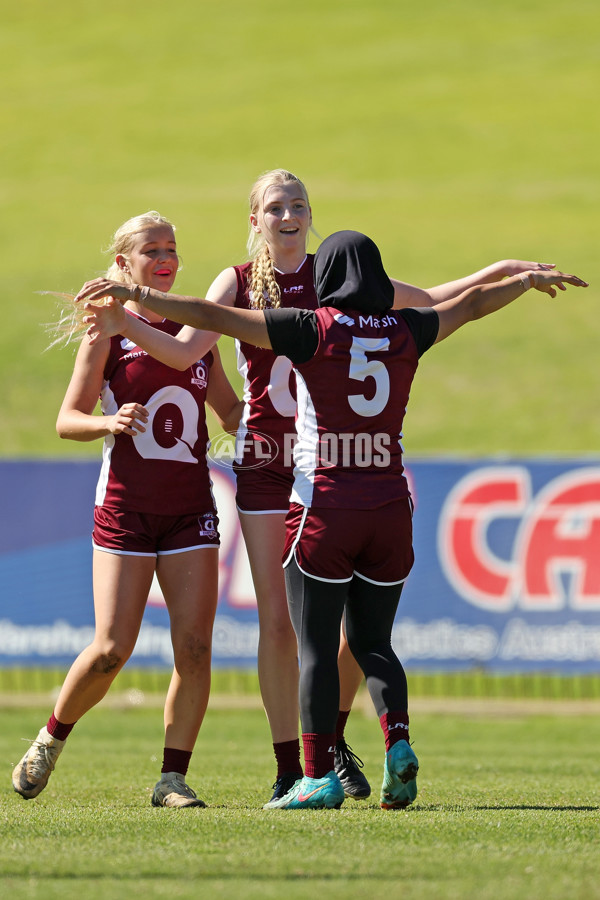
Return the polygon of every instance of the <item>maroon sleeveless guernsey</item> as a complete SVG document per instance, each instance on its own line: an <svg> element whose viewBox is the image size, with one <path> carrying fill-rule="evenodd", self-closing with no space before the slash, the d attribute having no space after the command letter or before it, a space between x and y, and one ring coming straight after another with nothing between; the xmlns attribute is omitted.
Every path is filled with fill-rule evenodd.
<svg viewBox="0 0 600 900"><path fill-rule="evenodd" d="M357 509L378 507L410 495L402 462L401 430L413 378L418 365L418 350L410 329L400 312L391 311L384 315L368 315L350 310L342 312L329 306L315 311L319 340L315 355L309 361L296 366L298 441L295 448L295 480L290 502L309 507L328 507Z"/></svg>
<svg viewBox="0 0 600 900"><path fill-rule="evenodd" d="M96 505L139 512L169 515L184 515L209 511L215 508L206 458L208 439L205 415L205 403L209 372L213 357L211 352L183 372L164 365L125 337L119 335L112 338L104 373L104 382L100 396L103 415L114 415L125 402L137 402L148 408L149 418L145 432L134 436L124 434L108 435L104 438L103 461L96 492ZM170 334L176 334L182 327L167 320L148 325Z"/></svg>

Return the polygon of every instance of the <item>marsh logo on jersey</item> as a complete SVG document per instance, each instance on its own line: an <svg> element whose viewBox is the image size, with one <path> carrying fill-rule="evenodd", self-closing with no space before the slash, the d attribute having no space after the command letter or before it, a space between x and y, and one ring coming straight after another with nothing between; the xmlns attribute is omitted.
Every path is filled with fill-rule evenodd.
<svg viewBox="0 0 600 900"><path fill-rule="evenodd" d="M120 343L120 345L123 350L130 351L134 349L137 345L133 342L127 338L123 338Z"/></svg>
<svg viewBox="0 0 600 900"><path fill-rule="evenodd" d="M208 378L208 368L203 361L199 361L192 366L193 377L191 378L191 382L203 389L207 388Z"/></svg>
<svg viewBox="0 0 600 900"><path fill-rule="evenodd" d="M350 326L355 325L355 320L348 316L344 314L339 313L334 316L334 320L340 324L344 324Z"/></svg>
<svg viewBox="0 0 600 900"><path fill-rule="evenodd" d="M199 532L199 537L208 537L209 539L217 541L219 537L217 525L217 517L209 513L203 515L198 518Z"/></svg>

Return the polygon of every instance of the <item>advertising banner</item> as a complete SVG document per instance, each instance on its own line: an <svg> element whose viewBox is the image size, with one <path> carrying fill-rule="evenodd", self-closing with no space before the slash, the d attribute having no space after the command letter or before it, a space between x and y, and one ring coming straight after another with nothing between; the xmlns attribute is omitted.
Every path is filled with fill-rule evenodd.
<svg viewBox="0 0 600 900"><path fill-rule="evenodd" d="M402 594L393 634L394 647L407 668L437 671L479 668L492 672L552 671L574 674L600 670L600 459L450 460L411 460L407 469L415 506L414 523L415 564ZM68 665L93 636L91 527L98 462L0 462L1 519L0 524L0 666ZM213 645L214 665L225 667L256 666L258 619L249 566L235 511L235 484L229 467L213 465L212 474L221 532L220 590ZM132 661L136 666L169 667L172 662L168 617L158 585L154 583Z"/></svg>

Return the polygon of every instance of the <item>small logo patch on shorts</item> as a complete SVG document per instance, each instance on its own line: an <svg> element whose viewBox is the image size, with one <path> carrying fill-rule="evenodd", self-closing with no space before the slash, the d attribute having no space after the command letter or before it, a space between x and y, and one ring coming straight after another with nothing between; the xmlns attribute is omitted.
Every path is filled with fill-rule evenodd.
<svg viewBox="0 0 600 900"><path fill-rule="evenodd" d="M218 540L218 534L216 521L214 516L210 514L206 514L198 518L199 534L202 537L207 537L213 540Z"/></svg>

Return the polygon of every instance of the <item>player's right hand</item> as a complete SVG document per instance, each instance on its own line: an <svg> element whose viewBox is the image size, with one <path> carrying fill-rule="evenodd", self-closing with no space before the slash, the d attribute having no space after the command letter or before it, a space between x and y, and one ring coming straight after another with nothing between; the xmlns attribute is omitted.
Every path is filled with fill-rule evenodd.
<svg viewBox="0 0 600 900"><path fill-rule="evenodd" d="M112 434L119 434L124 433L135 437L139 433L144 433L149 416L148 410L140 404L135 402L123 404L116 414L111 417L112 421L108 426Z"/></svg>

